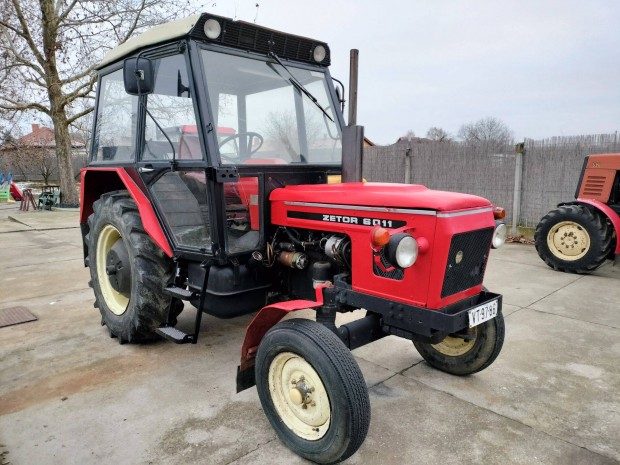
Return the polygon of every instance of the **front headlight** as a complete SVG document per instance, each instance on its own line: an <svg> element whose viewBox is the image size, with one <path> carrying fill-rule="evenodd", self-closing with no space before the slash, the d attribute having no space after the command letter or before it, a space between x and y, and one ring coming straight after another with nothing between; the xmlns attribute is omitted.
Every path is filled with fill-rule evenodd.
<svg viewBox="0 0 620 465"><path fill-rule="evenodd" d="M493 234L492 243L492 248L496 249L504 245L507 237L507 229L505 224L501 222L497 221L496 224L495 230Z"/></svg>
<svg viewBox="0 0 620 465"><path fill-rule="evenodd" d="M411 236L405 233L398 233L391 236L389 242L386 247L386 255L389 262L394 266L402 269L410 267L414 264L417 258L419 249L417 241Z"/></svg>

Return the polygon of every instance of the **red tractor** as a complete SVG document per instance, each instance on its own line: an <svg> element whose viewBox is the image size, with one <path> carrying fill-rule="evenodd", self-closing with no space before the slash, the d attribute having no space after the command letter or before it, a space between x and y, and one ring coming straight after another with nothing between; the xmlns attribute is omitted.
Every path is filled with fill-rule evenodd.
<svg viewBox="0 0 620 465"><path fill-rule="evenodd" d="M588 273L594 271L608 259L615 260L620 254L620 243L617 239L620 229L620 154L597 154L585 158L575 196L575 201L560 203L557 209L551 211L543 217L537 226L535 234L535 246L540 257L551 267L559 271L575 273Z"/></svg>
<svg viewBox="0 0 620 465"><path fill-rule="evenodd" d="M203 312L225 319L257 312L246 332L237 373L238 391L256 385L264 411L281 440L296 453L317 463L334 463L350 457L364 441L370 422L370 406L366 383L350 350L391 334L410 340L431 366L456 375L468 375L487 368L498 356L505 338L501 296L488 291L482 284L491 246L502 245L505 235L502 212L482 197L435 191L419 185L364 183L361 179L362 126L345 126L341 98L329 73L330 53L328 44L205 13L155 28L111 51L100 64L91 161L82 172L81 217L85 261L103 324L120 343L137 342L160 336L178 343L196 343ZM174 327L186 301L198 309L192 335ZM365 317L336 327L336 313L365 309ZM300 309L315 309L316 319L280 319Z"/></svg>

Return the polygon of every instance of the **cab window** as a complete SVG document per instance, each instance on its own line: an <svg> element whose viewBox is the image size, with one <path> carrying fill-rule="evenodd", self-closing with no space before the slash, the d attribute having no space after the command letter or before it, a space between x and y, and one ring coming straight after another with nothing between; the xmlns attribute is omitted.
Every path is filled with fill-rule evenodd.
<svg viewBox="0 0 620 465"><path fill-rule="evenodd" d="M94 161L108 162L131 161L135 160L136 138L136 127L138 111L138 97L127 94L124 87L122 68L109 74L102 76L100 83L99 99L96 116L96 123L93 140L93 157Z"/></svg>
<svg viewBox="0 0 620 465"><path fill-rule="evenodd" d="M148 95L146 105L149 112L152 116L146 115L144 142L144 148L141 159L150 161L175 159L179 161L188 160L202 160L202 155L192 97L190 90L189 79L184 55L179 54L154 60L155 81L154 92Z"/></svg>

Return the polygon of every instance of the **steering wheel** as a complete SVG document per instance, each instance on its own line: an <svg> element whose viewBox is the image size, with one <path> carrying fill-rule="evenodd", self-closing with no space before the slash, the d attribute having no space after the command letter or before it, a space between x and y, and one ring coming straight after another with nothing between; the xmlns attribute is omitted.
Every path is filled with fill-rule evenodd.
<svg viewBox="0 0 620 465"><path fill-rule="evenodd" d="M259 133L253 132L243 132L231 135L225 138L219 142L219 148L220 148L229 142L236 139L240 139L243 137L247 137L247 145L246 150L240 150L239 155L245 152L251 155L257 152L263 145L264 139ZM259 141L255 149L253 148L255 140ZM221 154L221 156L232 160L231 157Z"/></svg>

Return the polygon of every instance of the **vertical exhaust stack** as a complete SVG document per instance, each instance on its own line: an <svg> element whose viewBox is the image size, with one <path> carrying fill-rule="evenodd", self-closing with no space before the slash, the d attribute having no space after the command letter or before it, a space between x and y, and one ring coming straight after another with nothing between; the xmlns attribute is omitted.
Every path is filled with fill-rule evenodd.
<svg viewBox="0 0 620 465"><path fill-rule="evenodd" d="M357 101L358 79L359 50L353 48L350 52L350 66L349 89L349 109L348 126L354 126L357 122Z"/></svg>
<svg viewBox="0 0 620 465"><path fill-rule="evenodd" d="M350 68L349 91L349 114L348 125L343 129L342 136L343 153L342 164L342 182L362 182L362 156L363 150L364 130L363 126L356 125L357 121L357 100L358 78L358 61L359 51L353 48L350 52Z"/></svg>

